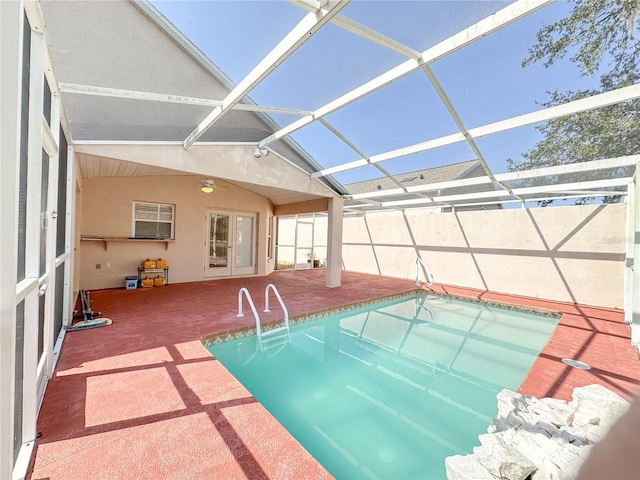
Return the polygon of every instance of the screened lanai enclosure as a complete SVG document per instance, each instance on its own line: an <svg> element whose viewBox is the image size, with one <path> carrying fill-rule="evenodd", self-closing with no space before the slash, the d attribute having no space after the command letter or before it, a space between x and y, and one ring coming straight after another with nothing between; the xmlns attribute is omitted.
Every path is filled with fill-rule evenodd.
<svg viewBox="0 0 640 480"><path fill-rule="evenodd" d="M11 0L0 2L2 83L1 246L0 417L0 478L18 478L26 471L33 449L38 411L81 289L121 288L146 257L168 259L172 283L271 275L279 264L300 268L326 268L326 286L340 287L342 269L414 280L418 260L432 271L437 283L624 310L634 346L640 342L640 238L638 122L639 77L630 59L622 72L607 43L600 61L584 68L579 44L572 44L550 60L539 32L567 17L586 28L594 18L573 15L580 3L547 0L426 2L301 0L288 2ZM637 55L639 11L636 2L602 2L602 18L614 18L611 38L620 38L622 57Z"/></svg>

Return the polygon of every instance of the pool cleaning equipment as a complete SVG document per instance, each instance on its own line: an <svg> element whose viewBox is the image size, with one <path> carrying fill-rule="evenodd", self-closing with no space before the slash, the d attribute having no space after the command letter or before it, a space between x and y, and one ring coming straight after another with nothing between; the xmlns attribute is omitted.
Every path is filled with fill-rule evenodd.
<svg viewBox="0 0 640 480"><path fill-rule="evenodd" d="M112 320L108 318L100 316L102 312L93 312L90 306L90 291L81 290L80 292L83 320L72 325L65 325L65 330L82 330L104 326L110 325L112 324Z"/></svg>

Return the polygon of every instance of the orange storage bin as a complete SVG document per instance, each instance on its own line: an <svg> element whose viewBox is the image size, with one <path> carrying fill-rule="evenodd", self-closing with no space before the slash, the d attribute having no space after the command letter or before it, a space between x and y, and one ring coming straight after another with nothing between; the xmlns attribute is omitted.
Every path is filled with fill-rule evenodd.
<svg viewBox="0 0 640 480"><path fill-rule="evenodd" d="M167 261L160 258L158 258L158 259L156 262L156 267L154 268L162 269L166 268L168 265Z"/></svg>
<svg viewBox="0 0 640 480"><path fill-rule="evenodd" d="M142 268L145 269L155 269L157 264L155 260L146 259L146 260L142 262Z"/></svg>
<svg viewBox="0 0 640 480"><path fill-rule="evenodd" d="M160 276L159 276L153 279L153 285L156 286L163 286L165 285L165 281L164 277Z"/></svg>
<svg viewBox="0 0 640 480"><path fill-rule="evenodd" d="M152 287L154 282L153 279L151 279L147 277L146 277L141 280L142 287Z"/></svg>

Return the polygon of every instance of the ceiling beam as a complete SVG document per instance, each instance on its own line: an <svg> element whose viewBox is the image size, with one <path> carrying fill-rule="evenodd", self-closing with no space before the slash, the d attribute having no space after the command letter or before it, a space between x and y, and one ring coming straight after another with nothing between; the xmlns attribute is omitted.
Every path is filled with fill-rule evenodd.
<svg viewBox="0 0 640 480"><path fill-rule="evenodd" d="M397 41L342 15L336 15L332 20L332 24L340 27L357 35L410 58L416 59L420 59L421 53ZM428 64L424 64L422 68L428 79L436 91L451 116L463 135L464 135L472 150L475 154L487 176L494 182L507 191L512 194L511 190L508 187L496 180L491 170L474 140L469 134L460 117L431 68ZM377 168L395 183L397 187L401 188L406 191L406 186L401 184L377 163L371 164ZM333 132L349 145L350 143L336 130L331 128ZM356 150L364 159L369 160L366 156ZM322 117L318 120L326 125ZM523 199L515 197L519 200Z"/></svg>
<svg viewBox="0 0 640 480"><path fill-rule="evenodd" d="M332 132L336 136L347 145L357 153L365 159L367 159L367 155L358 147L354 144L339 131L323 118L318 121ZM373 166L375 167L393 183L399 188L403 189L406 193L406 187L396 180L397 179L382 167L380 165L374 164Z"/></svg>
<svg viewBox="0 0 640 480"><path fill-rule="evenodd" d="M473 137L469 132L458 113L451 102L432 69L428 65L424 65L422 69L443 103L448 112L465 138L468 144L474 153L486 175L502 188L517 199L522 201L523 199L514 194L512 190L502 183L496 180L482 153L478 147Z"/></svg>
<svg viewBox="0 0 640 480"><path fill-rule="evenodd" d="M525 203L534 203L552 200L563 200L585 198L586 195L582 194L570 194L566 195L563 194L555 196L547 196L526 198ZM521 204L521 200L492 200L487 201L464 203L458 203L454 205L455 208L484 206L502 204L517 203ZM354 205L345 206L345 213L368 213L378 211L387 211L389 210L381 207L379 210L364 210L365 205L362 206ZM604 192L601 191L589 196L601 196L618 197L625 196L629 193L626 191L608 191ZM431 204L425 205L430 208L435 207L441 207L446 205Z"/></svg>
<svg viewBox="0 0 640 480"><path fill-rule="evenodd" d="M222 106L224 101L177 95L155 93L120 89L65 83L59 83L59 89L61 92L85 95L106 97L121 98L137 100L182 104L187 105L210 106L216 107ZM277 107L261 106L250 104L238 103L232 106L232 109L237 110L256 112L287 114L302 116L311 114L311 111Z"/></svg>
<svg viewBox="0 0 640 480"><path fill-rule="evenodd" d="M574 173L580 173L615 168L627 167L637 165L640 161L640 154L631 155L606 159L583 162L533 169L521 171L504 173L495 176L501 181L508 181L539 177L560 175Z"/></svg>
<svg viewBox="0 0 640 480"><path fill-rule="evenodd" d="M384 35L377 31L359 23L341 14L334 16L330 23L344 29L361 37L383 46L409 58L419 59L422 54L418 51L413 49L391 38ZM289 0L294 4L309 11L313 10L314 6L305 1L297 1Z"/></svg>
<svg viewBox="0 0 640 480"><path fill-rule="evenodd" d="M469 129L468 132L472 137L477 138L569 115L595 109L633 99L640 98L640 83L600 94L594 96L539 110L482 126ZM384 161L464 141L467 140L462 132L449 135L372 156L364 164ZM348 170L362 165L363 159L351 162L314 172L311 177L317 177Z"/></svg>
<svg viewBox="0 0 640 480"><path fill-rule="evenodd" d="M597 188L603 188L621 186L626 186L630 181L630 177L619 178L611 179L548 185L518 188L513 190L516 195L528 195L541 193L564 192L568 192L574 190L579 190ZM456 202L468 200L494 198L498 198L510 195L504 191L497 190L495 191L476 192L452 195L434 196L432 202L424 199L401 200L384 202L380 202L380 205L385 207L430 204L434 202ZM608 191L602 191L601 195L607 195ZM524 201L529 201L525 197Z"/></svg>
<svg viewBox="0 0 640 480"><path fill-rule="evenodd" d="M494 14L467 28L421 53L418 59L413 58L406 61L323 106L318 109L312 114L296 121L282 128L260 142L259 146L263 147L309 124L314 121L339 109L419 69L424 64L433 62L507 25L552 2L554 0L519 0L514 3L500 10Z"/></svg>
<svg viewBox="0 0 640 480"><path fill-rule="evenodd" d="M270 51L246 77L241 80L223 100L221 106L217 106L194 130L184 141L183 148L188 148L196 141L217 121L236 104L241 101L244 97L285 60L302 45L318 30L343 8L348 4L349 0L326 2L324 7L308 14Z"/></svg>
<svg viewBox="0 0 640 480"><path fill-rule="evenodd" d="M504 173L495 175L495 179L500 182L504 182L552 176L587 173L601 170L636 166L640 161L640 154L621 157L562 165L515 172ZM433 192L453 188L460 188L493 183L492 179L486 176L455 180L406 187L406 193ZM401 194L405 192L398 189L387 189L349 195L351 199L356 200L381 197Z"/></svg>

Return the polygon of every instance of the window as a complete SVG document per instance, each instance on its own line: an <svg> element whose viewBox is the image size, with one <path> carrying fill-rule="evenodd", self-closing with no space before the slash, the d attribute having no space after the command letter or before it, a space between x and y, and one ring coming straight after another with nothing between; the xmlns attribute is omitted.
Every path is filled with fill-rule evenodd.
<svg viewBox="0 0 640 480"><path fill-rule="evenodd" d="M160 239L174 239L174 213L175 205L133 201L133 238Z"/></svg>

